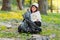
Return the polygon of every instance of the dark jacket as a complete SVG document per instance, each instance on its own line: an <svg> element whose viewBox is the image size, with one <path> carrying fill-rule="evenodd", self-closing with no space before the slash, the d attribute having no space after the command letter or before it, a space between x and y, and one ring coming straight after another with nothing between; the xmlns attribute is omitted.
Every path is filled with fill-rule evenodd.
<svg viewBox="0 0 60 40"><path fill-rule="evenodd" d="M23 19L24 18L22 26L25 27L30 26L28 25L29 23L31 27L37 27L37 25L33 22L31 20L31 15L30 17L31 13L32 12L28 11L23 15Z"/></svg>
<svg viewBox="0 0 60 40"><path fill-rule="evenodd" d="M28 11L23 15L24 19L18 29L19 31L22 30L26 32L28 32L28 31L32 33L32 32L38 32L42 30L35 24L35 23L31 21L31 16L30 18L31 13L32 12ZM37 30L38 30L39 31L37 31Z"/></svg>
<svg viewBox="0 0 60 40"><path fill-rule="evenodd" d="M28 25L26 20L29 20L27 19L31 20L30 16L31 12L29 11L27 11L23 16L24 19L22 23L21 22L21 27L26 28Z"/></svg>

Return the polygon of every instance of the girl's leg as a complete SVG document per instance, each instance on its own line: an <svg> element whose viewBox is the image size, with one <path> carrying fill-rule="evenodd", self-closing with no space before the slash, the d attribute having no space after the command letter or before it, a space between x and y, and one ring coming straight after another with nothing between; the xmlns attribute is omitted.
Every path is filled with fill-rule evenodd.
<svg viewBox="0 0 60 40"><path fill-rule="evenodd" d="M42 31L41 27L40 29L41 25L41 22L39 21L35 21L37 22L33 22L38 26L36 29L37 31L34 32L38 33L42 32Z"/></svg>
<svg viewBox="0 0 60 40"><path fill-rule="evenodd" d="M41 22L40 21L36 21L34 22L37 26L41 26Z"/></svg>

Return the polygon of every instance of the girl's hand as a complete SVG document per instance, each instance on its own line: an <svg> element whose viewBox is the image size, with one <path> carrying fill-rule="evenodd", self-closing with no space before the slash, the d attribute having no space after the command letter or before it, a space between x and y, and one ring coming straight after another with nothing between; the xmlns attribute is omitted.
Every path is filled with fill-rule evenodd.
<svg viewBox="0 0 60 40"><path fill-rule="evenodd" d="M39 21L39 19L36 20Z"/></svg>

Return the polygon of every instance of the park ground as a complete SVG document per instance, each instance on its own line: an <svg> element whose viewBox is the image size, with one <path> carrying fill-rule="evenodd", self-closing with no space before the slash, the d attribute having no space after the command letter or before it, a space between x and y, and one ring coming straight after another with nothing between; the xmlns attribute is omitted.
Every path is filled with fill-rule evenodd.
<svg viewBox="0 0 60 40"><path fill-rule="evenodd" d="M55 33L55 37L50 39L53 40L60 40L60 13L49 13L46 15L41 15L42 19L42 24L41 29L42 27L42 33L41 31L40 35L44 35L49 36L53 34L54 35ZM20 35L17 31L17 29L18 27L11 26L13 27L8 29L5 25L0 25L0 38L22 38L20 39L25 40L30 37L31 37L31 34L30 33L26 34L28 33L20 33ZM23 19L22 15L25 13L25 10L19 11L20 10L16 11L0 11L0 23L8 22L6 23L11 22L11 20L13 20L18 21L16 23L18 23L22 21ZM12 21L13 24L16 22L14 22Z"/></svg>

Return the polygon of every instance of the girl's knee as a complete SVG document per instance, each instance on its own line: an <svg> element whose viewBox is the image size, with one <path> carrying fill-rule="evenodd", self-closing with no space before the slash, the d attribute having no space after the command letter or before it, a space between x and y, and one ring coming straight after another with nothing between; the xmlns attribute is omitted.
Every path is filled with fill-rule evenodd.
<svg viewBox="0 0 60 40"><path fill-rule="evenodd" d="M39 21L35 22L34 22L37 26L41 26L41 22Z"/></svg>

